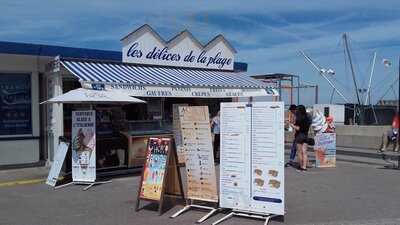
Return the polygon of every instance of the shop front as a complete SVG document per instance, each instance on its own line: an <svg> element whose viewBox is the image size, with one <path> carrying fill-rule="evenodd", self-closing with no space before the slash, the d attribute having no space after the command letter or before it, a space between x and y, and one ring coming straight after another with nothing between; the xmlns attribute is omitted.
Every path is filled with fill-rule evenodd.
<svg viewBox="0 0 400 225"><path fill-rule="evenodd" d="M93 105L73 104L54 104L48 106L48 119L52 131L52 138L49 138L49 144L54 146L48 149L55 149L58 143L58 138L63 136L70 140L71 134L71 119L72 111L91 108L96 110L97 168L129 168L143 165L148 137L173 134L173 108L176 104L208 106L212 117L218 112L220 103L234 101L240 98L248 98L256 96L273 96L278 94L275 90L252 78L247 73L234 71L234 56L236 52L223 36L219 35L207 44L202 46L189 32L184 31L169 41L165 41L146 24L138 29L122 39L123 46L122 50L123 62L78 59L58 57L52 62L48 75L51 81L49 88L50 97L62 94L67 91L81 87L87 89L122 93L146 101L146 104L97 104Z"/></svg>

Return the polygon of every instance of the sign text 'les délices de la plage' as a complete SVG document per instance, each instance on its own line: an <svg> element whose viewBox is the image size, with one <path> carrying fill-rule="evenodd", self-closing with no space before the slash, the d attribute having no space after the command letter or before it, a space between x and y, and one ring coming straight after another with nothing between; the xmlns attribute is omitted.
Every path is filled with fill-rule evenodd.
<svg viewBox="0 0 400 225"><path fill-rule="evenodd" d="M134 42L130 47L126 53L126 57L136 58L140 59L143 58L157 60L176 62L181 62L192 63L194 62L206 65L208 67L212 65L217 65L218 68L224 68L225 65L231 65L233 62L232 58L227 58L221 57L222 53L218 52L213 56L206 56L206 51L202 51L199 55L195 55L193 50L186 54L182 55L178 53L173 53L169 52L168 47L161 48L155 47L149 52L144 52L140 47L138 42Z"/></svg>

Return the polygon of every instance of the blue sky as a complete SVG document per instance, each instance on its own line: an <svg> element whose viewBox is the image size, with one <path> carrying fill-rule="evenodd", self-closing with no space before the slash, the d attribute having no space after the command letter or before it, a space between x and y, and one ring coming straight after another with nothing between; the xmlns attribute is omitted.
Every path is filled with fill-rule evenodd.
<svg viewBox="0 0 400 225"><path fill-rule="evenodd" d="M331 88L299 54L299 50L304 50L321 66L334 69L336 74L333 80L338 87L351 101L355 99L349 67L345 63L341 35L345 32L349 34L352 52L354 59L359 86L366 87L372 60L373 52L377 50L377 61L374 74L372 98L375 102L387 91L386 99L394 99L394 94L389 85L397 76L400 47L400 8L397 0L378 1L374 0L354 1L313 1L307 0L285 1L249 0L245 1L219 0L117 1L102 0L92 1L71 0L67 1L21 1L1 0L2 12L0 16L0 40L115 50L121 50L120 38L145 23L149 24L167 40L185 28L191 31L201 42L205 43L218 34L223 34L238 51L237 61L248 62L250 74L281 73L290 73L300 75L302 81L320 85L320 102L329 102L331 92ZM301 91L301 101L307 104L312 102L312 90ZM392 67L384 67L381 62L384 57L393 62ZM333 102L343 102L336 94Z"/></svg>

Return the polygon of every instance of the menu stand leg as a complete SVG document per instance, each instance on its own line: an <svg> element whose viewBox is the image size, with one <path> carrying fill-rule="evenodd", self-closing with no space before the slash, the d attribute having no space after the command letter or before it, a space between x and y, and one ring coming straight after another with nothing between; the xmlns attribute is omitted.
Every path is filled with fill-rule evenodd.
<svg viewBox="0 0 400 225"><path fill-rule="evenodd" d="M264 225L268 225L269 221L269 219L272 217L270 216L269 216L265 218L265 222Z"/></svg>
<svg viewBox="0 0 400 225"><path fill-rule="evenodd" d="M236 213L232 212L230 213L218 220L213 223L212 224L212 225L216 225L234 216L234 214Z"/></svg>
<svg viewBox="0 0 400 225"><path fill-rule="evenodd" d="M261 219L265 220L264 225L268 225L270 219L274 217L276 217L279 215L270 215L272 214L262 215L252 214L241 212L231 212L231 213L213 223L212 224L212 225L216 225L234 216L238 216L252 218Z"/></svg>
<svg viewBox="0 0 400 225"><path fill-rule="evenodd" d="M107 181L103 181L93 182L83 189L83 191L85 191L94 186L94 185L103 184L110 183L113 181L111 180Z"/></svg>
<svg viewBox="0 0 400 225"><path fill-rule="evenodd" d="M171 216L170 217L170 218L174 218L187 211L191 208L191 205L188 205L186 206Z"/></svg>
<svg viewBox="0 0 400 225"><path fill-rule="evenodd" d="M76 183L72 182L71 182L66 184L65 184L54 187L55 190L63 188L69 186Z"/></svg>
<svg viewBox="0 0 400 225"><path fill-rule="evenodd" d="M213 208L210 212L197 221L196 223L201 223L203 222L216 213L219 209L220 208Z"/></svg>

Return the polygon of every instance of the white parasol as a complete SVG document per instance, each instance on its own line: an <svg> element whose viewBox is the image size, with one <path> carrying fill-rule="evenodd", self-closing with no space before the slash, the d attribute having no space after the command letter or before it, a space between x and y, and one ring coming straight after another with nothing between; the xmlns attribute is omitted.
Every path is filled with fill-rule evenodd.
<svg viewBox="0 0 400 225"><path fill-rule="evenodd" d="M147 102L133 97L121 92L117 91L99 90L95 90L80 88L69 91L69 92L52 98L39 104L50 103L59 103L82 104L124 104L141 103L145 103Z"/></svg>

